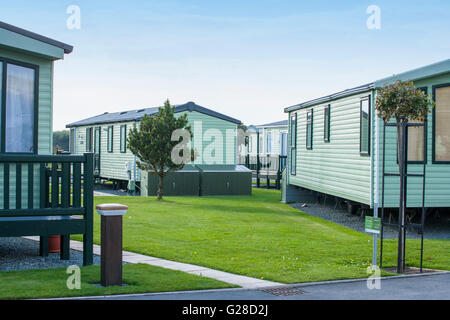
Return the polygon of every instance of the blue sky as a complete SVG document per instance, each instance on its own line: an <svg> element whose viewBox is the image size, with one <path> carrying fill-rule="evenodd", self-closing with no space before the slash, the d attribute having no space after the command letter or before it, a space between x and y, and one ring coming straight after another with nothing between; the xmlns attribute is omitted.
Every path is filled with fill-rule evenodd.
<svg viewBox="0 0 450 320"><path fill-rule="evenodd" d="M115 1L55 0L49 1L1 0L0 20L68 43L75 47L73 53L55 64L54 113L54 130L62 130L67 123L101 113L159 105L168 97L173 104L191 101L239 119L248 124L257 124L286 119L282 108L414 68L450 58L450 1L287 1L279 0L243 1L175 1L171 0L157 1ZM78 5L81 10L81 30L70 30L65 26L69 15L65 12L69 5ZM365 26L369 15L365 11L370 4L381 8L381 30L370 30Z"/></svg>

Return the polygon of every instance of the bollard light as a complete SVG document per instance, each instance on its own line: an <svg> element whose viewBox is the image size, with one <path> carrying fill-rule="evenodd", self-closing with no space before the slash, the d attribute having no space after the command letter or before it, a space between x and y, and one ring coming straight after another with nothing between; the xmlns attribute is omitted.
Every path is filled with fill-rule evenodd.
<svg viewBox="0 0 450 320"><path fill-rule="evenodd" d="M122 230L122 216L126 214L128 209L127 205L117 204L101 204L96 206L96 210L101 217L101 286L122 285L122 247L123 243Z"/></svg>

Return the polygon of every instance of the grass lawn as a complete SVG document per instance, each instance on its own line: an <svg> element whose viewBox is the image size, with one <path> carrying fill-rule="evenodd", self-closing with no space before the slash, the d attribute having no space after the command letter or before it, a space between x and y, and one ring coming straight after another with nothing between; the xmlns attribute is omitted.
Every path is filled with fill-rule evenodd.
<svg viewBox="0 0 450 320"><path fill-rule="evenodd" d="M0 272L1 283L0 288L0 299L16 299L39 298L83 296L131 293L155 292L189 290L232 287L232 285L227 284L211 279L197 276L185 273L142 264L138 264L132 265L124 265L123 272L123 281L129 286L122 286L100 287L92 285L100 283L100 266L81 267L81 290L68 290L66 283L67 279L70 275L66 273L66 268Z"/></svg>
<svg viewBox="0 0 450 320"><path fill-rule="evenodd" d="M372 254L372 237L322 219L311 216L280 202L280 192L273 190L253 189L253 196L215 197L167 197L159 202L153 197L95 197L95 204L118 202L129 206L129 212L124 218L124 249L130 251L177 261L195 264L229 272L269 280L289 283L365 277ZM424 267L450 270L450 240L425 240ZM407 240L407 265L418 266L420 251L420 242L416 240ZM384 266L394 266L396 262L396 240L385 240ZM95 213L95 242L100 243L100 216Z"/></svg>

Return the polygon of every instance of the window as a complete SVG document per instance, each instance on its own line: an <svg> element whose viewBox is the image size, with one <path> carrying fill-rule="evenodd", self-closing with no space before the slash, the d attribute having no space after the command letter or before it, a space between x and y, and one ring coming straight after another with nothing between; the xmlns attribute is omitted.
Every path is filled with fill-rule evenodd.
<svg viewBox="0 0 450 320"><path fill-rule="evenodd" d="M38 93L38 67L5 59L0 58L0 111L1 128L0 132L1 152L22 153L37 153L37 127Z"/></svg>
<svg viewBox="0 0 450 320"><path fill-rule="evenodd" d="M259 152L260 154L263 153L263 136L261 135L259 135L259 150L260 148Z"/></svg>
<svg viewBox="0 0 450 320"><path fill-rule="evenodd" d="M297 136L297 114L295 114L291 116L290 121L290 140L289 138L290 144L290 169L291 175L295 175L296 173L296 156Z"/></svg>
<svg viewBox="0 0 450 320"><path fill-rule="evenodd" d="M326 142L330 142L330 105L328 105L328 106L324 108L324 141Z"/></svg>
<svg viewBox="0 0 450 320"><path fill-rule="evenodd" d="M424 159L424 155L425 139L427 127L425 122L425 126L420 126L416 127L412 126L407 127L407 157L408 163L423 163ZM419 123L423 124L424 122L422 121L411 120L410 123ZM427 87L418 89L422 90L427 95Z"/></svg>
<svg viewBox="0 0 450 320"><path fill-rule="evenodd" d="M450 131L449 127L450 119L450 84L434 86L433 89L433 96L435 103L435 107L433 110L433 162L450 163Z"/></svg>
<svg viewBox="0 0 450 320"><path fill-rule="evenodd" d="M280 140L281 144L280 143L281 147L280 154L282 156L286 156L287 154L287 133L285 132L281 132Z"/></svg>
<svg viewBox="0 0 450 320"><path fill-rule="evenodd" d="M101 127L96 127L94 131L94 152L95 154L99 154L101 149Z"/></svg>
<svg viewBox="0 0 450 320"><path fill-rule="evenodd" d="M313 147L313 111L311 108L311 110L307 112L306 123L306 149L311 150Z"/></svg>
<svg viewBox="0 0 450 320"><path fill-rule="evenodd" d="M86 152L92 152L93 150L93 129L91 126L90 128L86 128Z"/></svg>
<svg viewBox="0 0 450 320"><path fill-rule="evenodd" d="M70 129L69 147L69 152L72 154L76 153L75 152L75 129L71 128L73 129Z"/></svg>
<svg viewBox="0 0 450 320"><path fill-rule="evenodd" d="M107 137L107 151L109 152L113 152L113 126L108 126Z"/></svg>
<svg viewBox="0 0 450 320"><path fill-rule="evenodd" d="M266 153L269 154L273 151L271 149L272 145L272 136L271 132L267 132L266 135Z"/></svg>
<svg viewBox="0 0 450 320"><path fill-rule="evenodd" d="M121 125L120 130L120 152L122 153L126 153L126 147L127 129L126 125Z"/></svg>
<svg viewBox="0 0 450 320"><path fill-rule="evenodd" d="M370 155L370 132L371 128L370 121L370 97L366 97L360 101L360 154L365 155Z"/></svg>

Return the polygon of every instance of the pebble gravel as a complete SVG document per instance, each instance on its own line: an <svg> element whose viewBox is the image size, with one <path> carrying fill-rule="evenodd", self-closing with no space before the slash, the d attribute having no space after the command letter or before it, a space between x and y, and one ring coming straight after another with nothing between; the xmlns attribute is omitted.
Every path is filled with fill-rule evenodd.
<svg viewBox="0 0 450 320"><path fill-rule="evenodd" d="M24 270L33 269L42 269L64 267L72 265L82 266L83 260L83 255L81 251L71 250L70 255L70 260L60 260L60 253L49 253L49 257L43 257L39 256L39 243L40 242L19 237L0 237L0 271ZM94 264L100 264L100 256L94 255Z"/></svg>
<svg viewBox="0 0 450 320"><path fill-rule="evenodd" d="M334 201L320 202L311 202L294 203L290 204L292 207L312 215L350 228L357 231L365 233L364 222L365 218L358 211L358 214L349 214L344 206L336 206ZM438 215L434 213L428 215L425 226L424 239L450 239L450 216L448 212L442 212ZM384 238L389 239L398 237L398 229L393 226L384 226ZM420 238L416 228L410 227L407 231L407 238ZM397 215L391 215L391 223L397 223ZM387 214L384 221L387 221L389 217Z"/></svg>

